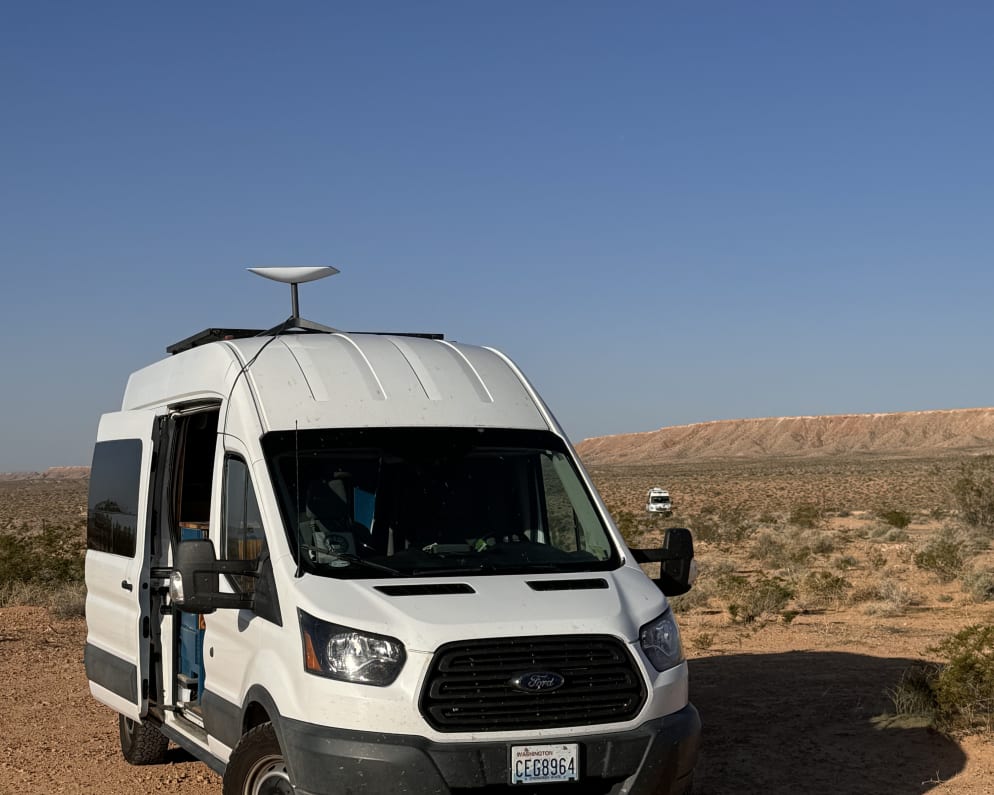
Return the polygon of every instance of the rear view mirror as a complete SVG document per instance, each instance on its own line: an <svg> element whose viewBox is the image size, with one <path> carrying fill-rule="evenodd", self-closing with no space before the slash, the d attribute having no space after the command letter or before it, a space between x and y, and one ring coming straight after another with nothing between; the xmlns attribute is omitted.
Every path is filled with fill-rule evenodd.
<svg viewBox="0 0 994 795"><path fill-rule="evenodd" d="M204 614L211 613L220 608L252 608L253 599L251 594L219 592L220 573L255 575L256 563L245 561L217 561L213 545L208 539L190 539L181 541L177 546L169 586L170 598L173 606L183 611Z"/></svg>
<svg viewBox="0 0 994 795"><path fill-rule="evenodd" d="M685 528L669 528L664 531L662 547L654 550L638 549L632 550L634 559L640 563L660 562L660 577L655 582L666 596L676 596L688 592L696 577L696 564L694 560L694 549L691 531Z"/></svg>

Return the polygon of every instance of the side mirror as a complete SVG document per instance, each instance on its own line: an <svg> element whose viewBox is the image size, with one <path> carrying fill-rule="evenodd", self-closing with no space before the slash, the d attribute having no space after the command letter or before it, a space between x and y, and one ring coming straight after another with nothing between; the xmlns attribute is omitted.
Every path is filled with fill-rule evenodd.
<svg viewBox="0 0 994 795"><path fill-rule="evenodd" d="M176 548L173 570L169 580L169 592L172 605L183 611L204 614L212 613L219 608L252 608L254 597L250 594L219 592L220 573L247 575L256 575L256 564L251 561L217 561L213 545L208 539L187 539L179 542Z"/></svg>
<svg viewBox="0 0 994 795"><path fill-rule="evenodd" d="M693 538L690 530L683 528L669 528L664 531L663 543L661 549L651 550L638 549L632 551L634 559L640 563L660 562L660 577L654 582L666 596L677 596L689 591L696 577L697 569L694 557Z"/></svg>

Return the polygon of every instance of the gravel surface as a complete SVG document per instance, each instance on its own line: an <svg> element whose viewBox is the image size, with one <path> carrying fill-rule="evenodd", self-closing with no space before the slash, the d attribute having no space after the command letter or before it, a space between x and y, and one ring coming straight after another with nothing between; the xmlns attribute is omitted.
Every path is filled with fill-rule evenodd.
<svg viewBox="0 0 994 795"><path fill-rule="evenodd" d="M878 656L864 648L873 645L871 638L852 638L863 649L841 648L818 624L799 621L789 628L771 628L742 639L737 650L718 649L691 660L691 695L705 719L701 793L805 793L809 795L852 793L903 795L926 792L977 795L994 792L994 747L980 738L956 741L922 727L879 719L886 706L885 690L914 656ZM116 715L90 698L82 662L85 625L81 619L57 620L42 607L0 608L0 678L7 684L0 692L0 794L47 795L54 793L176 793L180 795L221 795L221 778L177 748L171 748L167 764L144 767L129 766L120 755ZM911 648L917 635L904 639ZM692 620L686 631L696 631Z"/></svg>
<svg viewBox="0 0 994 795"><path fill-rule="evenodd" d="M221 795L221 780L210 769L175 747L170 749L168 763L159 766L135 767L125 762L120 752L116 714L91 698L82 661L85 625L81 619L54 620L45 608L13 607L0 609L0 680L7 684L0 692L0 794L5 795L49 795L53 793L120 794L158 792L186 795Z"/></svg>

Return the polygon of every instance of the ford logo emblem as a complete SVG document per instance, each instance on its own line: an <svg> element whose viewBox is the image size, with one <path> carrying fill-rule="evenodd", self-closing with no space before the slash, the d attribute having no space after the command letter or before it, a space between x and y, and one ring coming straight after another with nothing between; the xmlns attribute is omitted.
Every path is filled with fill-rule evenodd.
<svg viewBox="0 0 994 795"><path fill-rule="evenodd" d="M547 692L556 690L562 687L565 683L564 677L558 673L543 671L522 673L510 681L511 686L518 690L530 693Z"/></svg>

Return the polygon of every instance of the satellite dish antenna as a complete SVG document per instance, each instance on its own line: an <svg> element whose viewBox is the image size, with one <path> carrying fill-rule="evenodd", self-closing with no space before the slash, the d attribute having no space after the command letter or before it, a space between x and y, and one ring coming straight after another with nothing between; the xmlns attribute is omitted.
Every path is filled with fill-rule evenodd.
<svg viewBox="0 0 994 795"><path fill-rule="evenodd" d="M254 267L246 269L255 274L269 279L291 285L291 300L292 312L290 317L280 325L265 334L276 334L292 329L298 329L307 331L334 332L338 330L305 319L300 316L298 288L298 284L309 282L337 274L339 270L330 266L296 267Z"/></svg>

